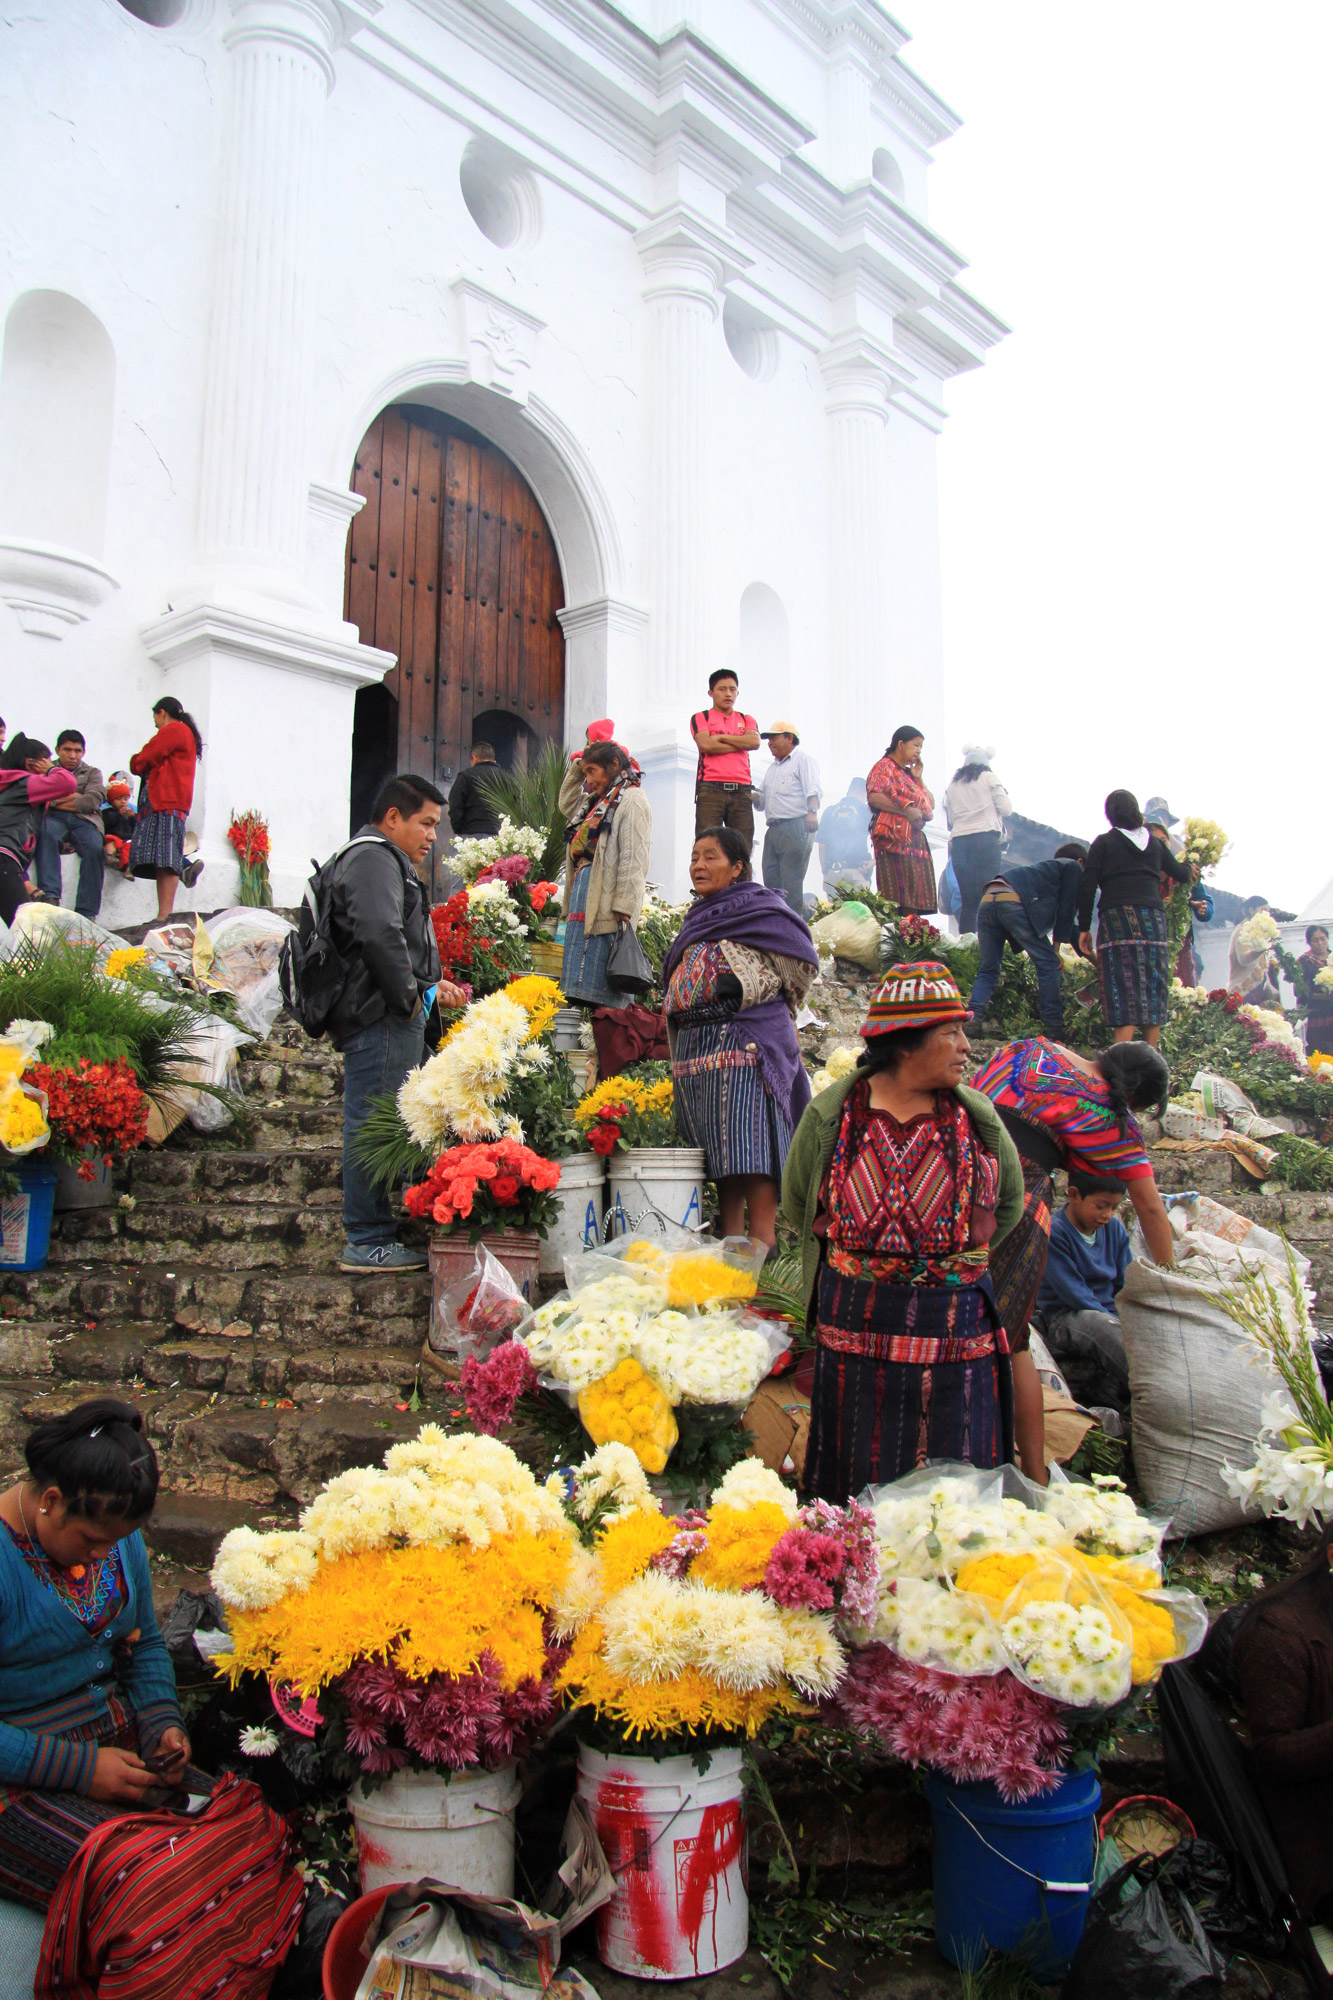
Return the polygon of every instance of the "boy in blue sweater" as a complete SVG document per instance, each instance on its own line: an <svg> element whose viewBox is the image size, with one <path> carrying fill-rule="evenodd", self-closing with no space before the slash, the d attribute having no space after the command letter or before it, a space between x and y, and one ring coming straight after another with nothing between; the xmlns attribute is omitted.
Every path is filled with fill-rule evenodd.
<svg viewBox="0 0 1333 2000"><path fill-rule="evenodd" d="M1078 1399L1089 1406L1111 1407L1123 1413L1129 1402L1128 1368L1115 1303L1131 1258L1128 1233L1115 1212L1126 1194L1122 1181L1075 1168L1068 1173L1068 1204L1053 1218L1047 1263L1037 1303L1045 1323L1045 1341Z"/></svg>

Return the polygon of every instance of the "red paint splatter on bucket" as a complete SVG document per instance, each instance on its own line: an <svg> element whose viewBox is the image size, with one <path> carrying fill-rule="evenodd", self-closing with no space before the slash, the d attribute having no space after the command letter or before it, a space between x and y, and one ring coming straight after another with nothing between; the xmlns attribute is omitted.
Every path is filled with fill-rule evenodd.
<svg viewBox="0 0 1333 2000"><path fill-rule="evenodd" d="M663 1906L653 1865L654 1827L644 1812L642 1790L623 1782L604 1785L595 1810L597 1831L617 1880L617 1896L597 1914L599 1948L605 1945L613 1915L619 1904L635 1951L642 1963L669 1975L673 1971L672 1925L668 1911Z"/></svg>
<svg viewBox="0 0 1333 2000"><path fill-rule="evenodd" d="M363 1893L366 1893L365 1870L369 1867L387 1867L391 1865L392 1857L389 1852L369 1835L358 1827L357 1832L357 1852L359 1877Z"/></svg>
<svg viewBox="0 0 1333 2000"><path fill-rule="evenodd" d="M704 1808L698 1833L692 1841L678 1843L678 1912L680 1925L693 1958L696 1975L699 1970L699 1939L705 1914L712 1917L712 1964L717 1963L717 1914L720 1882L742 1855L745 1843L744 1824L739 1802L729 1801Z"/></svg>

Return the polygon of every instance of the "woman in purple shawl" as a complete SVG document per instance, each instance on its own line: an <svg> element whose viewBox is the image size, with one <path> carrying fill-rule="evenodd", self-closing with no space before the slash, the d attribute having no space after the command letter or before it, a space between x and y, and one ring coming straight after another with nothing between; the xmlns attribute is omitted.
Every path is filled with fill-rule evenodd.
<svg viewBox="0 0 1333 2000"><path fill-rule="evenodd" d="M691 853L690 876L697 897L665 961L666 1011L672 1054L677 1122L687 1142L703 1148L709 1176L717 1183L723 1233L774 1245L782 1171L793 1132L812 1094L801 1061L793 1020L817 971L817 955L808 927L777 892L752 882L749 843L733 828L715 827L699 833Z"/></svg>

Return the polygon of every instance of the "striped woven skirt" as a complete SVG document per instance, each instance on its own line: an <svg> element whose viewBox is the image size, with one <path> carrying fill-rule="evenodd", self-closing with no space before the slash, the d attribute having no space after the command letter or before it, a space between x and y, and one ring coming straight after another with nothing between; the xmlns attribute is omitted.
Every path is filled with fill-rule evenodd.
<svg viewBox="0 0 1333 2000"><path fill-rule="evenodd" d="M989 1469L1007 1462L1013 1454L1012 1379L1004 1338L987 1278L972 1286L898 1285L842 1276L825 1264L819 1278L815 1369L804 1483L808 1495L842 1505L869 1485L887 1484L929 1461L950 1459Z"/></svg>
<svg viewBox="0 0 1333 2000"><path fill-rule="evenodd" d="M129 863L130 873L137 877L153 878L159 871L181 875L184 863L185 814L144 810L136 815L131 839Z"/></svg>
<svg viewBox="0 0 1333 2000"><path fill-rule="evenodd" d="M1026 1351L1030 1343L1030 1323L1047 1262L1051 1230L1051 1207L1055 1191L1050 1171L1025 1158L1022 1162L1025 1194L1023 1213L1013 1229L990 1254L990 1275L996 1306L1005 1329L1011 1354Z"/></svg>
<svg viewBox="0 0 1333 2000"><path fill-rule="evenodd" d="M938 910L937 885L933 860L924 835L917 829L911 846L903 850L875 849L876 883L878 893L903 913L929 914Z"/></svg>
<svg viewBox="0 0 1333 2000"><path fill-rule="evenodd" d="M1099 910L1097 948L1104 1016L1111 1027L1163 1025L1167 1018L1170 978L1167 908L1160 902L1147 906L1113 905Z"/></svg>
<svg viewBox="0 0 1333 2000"><path fill-rule="evenodd" d="M672 1068L677 1122L684 1142L703 1149L708 1177L715 1180L736 1176L766 1176L780 1182L793 1132L787 1113L767 1089L758 1055L731 1047L727 1023L723 1022L677 1026Z"/></svg>
<svg viewBox="0 0 1333 2000"><path fill-rule="evenodd" d="M625 1008L635 996L612 989L607 982L606 969L618 933L587 935L584 914L592 869L585 865L576 872L571 889L570 906L566 920L566 936L560 986L570 1004L594 1007Z"/></svg>

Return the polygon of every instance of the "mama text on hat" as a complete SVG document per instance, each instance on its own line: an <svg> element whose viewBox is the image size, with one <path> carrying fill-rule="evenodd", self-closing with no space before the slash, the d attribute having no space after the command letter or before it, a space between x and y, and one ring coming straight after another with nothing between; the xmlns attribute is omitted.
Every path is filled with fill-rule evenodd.
<svg viewBox="0 0 1333 2000"><path fill-rule="evenodd" d="M959 987L947 966L934 960L892 965L876 992L860 1032L865 1038L909 1028L934 1026L951 1021L967 1021L973 1017L964 1004Z"/></svg>

